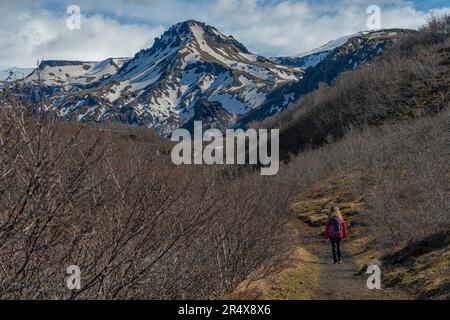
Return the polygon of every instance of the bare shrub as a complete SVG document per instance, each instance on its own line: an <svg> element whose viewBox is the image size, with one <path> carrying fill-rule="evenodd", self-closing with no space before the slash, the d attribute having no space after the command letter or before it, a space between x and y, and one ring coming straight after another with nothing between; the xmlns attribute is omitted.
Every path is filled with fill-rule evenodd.
<svg viewBox="0 0 450 320"><path fill-rule="evenodd" d="M347 175L357 172L362 172L372 185L362 220L370 227L366 230L377 238L375 245L378 249L390 252L396 248L420 241L436 233L448 231L450 227L449 203L450 185L449 165L450 153L449 142L450 126L448 110L436 116L423 118L411 122L373 127L349 129L341 140L314 150L306 151L292 158L284 174L294 177L292 187L298 192L306 192L330 178ZM356 182L352 187L356 195L367 192L367 186Z"/></svg>
<svg viewBox="0 0 450 320"><path fill-rule="evenodd" d="M279 180L269 180L249 172L240 178L214 167L174 167L167 154L167 142L157 138L146 142L148 134L141 129L106 127L97 128L83 125L58 122L52 115L35 114L18 104L4 104L0 109L0 297L8 299L173 299L219 297L232 289L258 267L270 260L281 250L284 238L281 229L289 217L287 207L289 192ZM65 285L66 267L77 264L81 270L82 290L69 291Z"/></svg>
<svg viewBox="0 0 450 320"><path fill-rule="evenodd" d="M450 14L443 13L441 14L436 14L432 13L427 19L427 23L423 26L418 29L423 32L427 32L435 34L450 34Z"/></svg>
<svg viewBox="0 0 450 320"><path fill-rule="evenodd" d="M420 241L427 237L449 229L450 225L450 189L449 162L450 156L448 111L435 119L422 119L413 125L390 129L380 146L389 157L375 162L372 169L372 173L378 185L377 192L371 199L368 205L374 231L383 246L388 249Z"/></svg>

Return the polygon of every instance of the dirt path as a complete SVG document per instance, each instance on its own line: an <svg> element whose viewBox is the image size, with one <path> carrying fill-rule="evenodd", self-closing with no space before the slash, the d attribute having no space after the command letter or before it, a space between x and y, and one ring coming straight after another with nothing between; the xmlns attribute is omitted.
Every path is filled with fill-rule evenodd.
<svg viewBox="0 0 450 320"><path fill-rule="evenodd" d="M344 241L342 245L343 264L334 264L331 253L331 244L323 236L322 227L312 226L301 219L296 219L289 224L289 232L292 232L295 241L289 253L284 260L284 264L278 271L267 276L257 272L255 279L251 278L242 282L234 292L226 298L233 299L256 300L407 300L413 298L401 290L383 287L383 281L381 290L370 290L365 286L369 275L360 272L355 262L356 257L361 261L361 256L352 256L346 248L349 243Z"/></svg>
<svg viewBox="0 0 450 320"><path fill-rule="evenodd" d="M364 185L366 190L371 190L370 179L366 181L364 173L356 173L344 177L338 176L324 182L309 192L298 195L292 205L292 209L296 217L286 225L286 231L291 237L290 247L268 266L263 267L250 277L241 283L237 288L228 298L254 300L262 299L279 300L310 300L404 300L415 299L415 297L397 288L388 288L384 286L382 269L381 290L367 290L367 280L370 275L360 272L361 267L374 258L383 256L380 252L368 245L372 240L364 228L366 193L356 194L352 186L357 185ZM344 214L351 239L342 243L343 259L343 264L334 265L331 253L331 243L324 239L323 231L331 206L338 206ZM438 270L442 269L441 265L445 267L445 263L440 263ZM269 269L272 273L264 273Z"/></svg>
<svg viewBox="0 0 450 320"><path fill-rule="evenodd" d="M312 289L312 299L320 300L324 299L343 300L363 300L406 299L410 298L404 293L393 289L371 290L366 288L366 282L368 275L364 274L359 274L353 258L345 251L345 241L342 246L344 263L341 265L335 265L332 260L330 243L323 238L320 228L312 227L303 222L300 219L294 222L300 236L298 241L301 246L316 258L311 261L302 261L307 264L318 264L319 268L319 278L316 287Z"/></svg>

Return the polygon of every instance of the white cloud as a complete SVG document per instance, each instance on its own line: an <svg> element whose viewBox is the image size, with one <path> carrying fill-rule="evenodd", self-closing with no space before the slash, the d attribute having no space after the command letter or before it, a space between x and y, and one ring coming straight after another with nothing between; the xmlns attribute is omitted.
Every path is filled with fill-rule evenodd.
<svg viewBox="0 0 450 320"><path fill-rule="evenodd" d="M375 1L351 1L327 2L323 1L315 2L287 0L275 2L271 4L259 5L263 1L251 0L216 0L215 4L208 7L210 13L204 15L208 17L208 23L214 24L220 27L226 32L233 34L236 38L253 50L266 55L292 55L313 49L339 37L367 29L367 20L369 16L366 12L367 7ZM418 11L407 2L397 2L397 6L389 5L381 11L381 24L382 28L398 27L403 28L416 28L424 23L429 12ZM444 8L440 10L450 12L450 8ZM221 10L215 10L216 4Z"/></svg>
<svg viewBox="0 0 450 320"><path fill-rule="evenodd" d="M25 10L16 16L8 16L0 22L0 67L4 68L14 66L28 67L35 65L37 60L43 57L47 60L53 59L70 60L82 60L97 61L112 57L132 56L141 49L151 46L155 37L164 31L163 27L152 27L142 24L121 24L115 20L100 15L82 16L81 30L71 30L66 27L66 16L57 16L53 13L48 11L31 12Z"/></svg>
<svg viewBox="0 0 450 320"><path fill-rule="evenodd" d="M331 40L366 29L367 7L374 3L383 7L381 18L383 28L399 27L408 28L416 28L423 23L429 12L418 11L410 1L369 0L318 1L296 0L200 0L196 1L178 0L115 0L94 2L86 0L77 1L84 13L81 30L70 30L65 27L65 6L72 3L68 0L62 0L57 8L38 9L35 1L23 1L1 0L0 11L4 13L0 25L0 67L21 66L32 66L38 58L54 59L99 60L112 56L131 56L139 50L148 47L153 43L153 39L172 24L194 18L215 26L225 33L231 34L254 52L268 56L273 55L292 55L316 48ZM42 8L47 1L41 0L37 2ZM441 8L440 11L450 12L450 8Z"/></svg>

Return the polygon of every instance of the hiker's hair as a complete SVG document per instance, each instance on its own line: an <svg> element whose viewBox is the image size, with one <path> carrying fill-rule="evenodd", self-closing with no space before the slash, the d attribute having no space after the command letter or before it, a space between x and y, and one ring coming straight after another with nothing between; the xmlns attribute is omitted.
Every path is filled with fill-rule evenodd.
<svg viewBox="0 0 450 320"><path fill-rule="evenodd" d="M330 218L334 216L336 216L340 218L341 219L343 219L343 217L341 213L339 208L337 207L332 207L330 211L329 219Z"/></svg>

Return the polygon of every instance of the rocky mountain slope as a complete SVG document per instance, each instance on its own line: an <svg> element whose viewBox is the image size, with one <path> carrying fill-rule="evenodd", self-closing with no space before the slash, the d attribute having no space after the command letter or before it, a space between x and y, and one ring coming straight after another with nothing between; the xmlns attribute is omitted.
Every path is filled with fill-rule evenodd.
<svg viewBox="0 0 450 320"><path fill-rule="evenodd" d="M78 85L84 85L104 79L116 73L130 58L111 58L98 62L64 61L53 60L41 62L38 68L25 78L25 83L37 85L52 86L59 86L65 91L69 91Z"/></svg>
<svg viewBox="0 0 450 320"><path fill-rule="evenodd" d="M310 64L301 80L295 83L288 84L270 93L265 102L261 107L241 118L240 125L243 126L255 121L261 121L282 111L285 107L280 101L298 101L300 97L315 90L320 83L330 84L343 72L357 69L358 67L369 63L375 58L383 53L386 46L394 42L404 35L409 34L414 31L402 29L388 29L376 31L358 33L352 36L339 39L313 51L310 55L303 56L299 58L278 58L277 61L288 64L301 65Z"/></svg>
<svg viewBox="0 0 450 320"><path fill-rule="evenodd" d="M394 40L402 34L404 30L388 30L360 33L334 41L301 57L268 59L251 53L247 48L232 37L223 34L215 28L193 20L189 20L173 26L154 42L151 48L139 51L133 58L123 58L109 59L99 62L61 61L43 61L23 82L33 97L43 98L46 109L55 111L64 119L85 122L99 122L110 121L152 127L162 134L167 134L181 126L189 127L192 120L203 120L208 127L225 128L242 127L253 121L262 119L279 112L301 96L315 88L319 82L332 82L340 72L356 68L382 52L385 44Z"/></svg>
<svg viewBox="0 0 450 320"><path fill-rule="evenodd" d="M331 41L324 45L320 47L310 51L294 56L278 57L274 57L270 59L277 63L284 65L299 67L304 68L308 68L313 67L328 57L335 49L344 45L349 39L353 37L362 36L364 32L361 32L356 34L342 37L338 39Z"/></svg>

